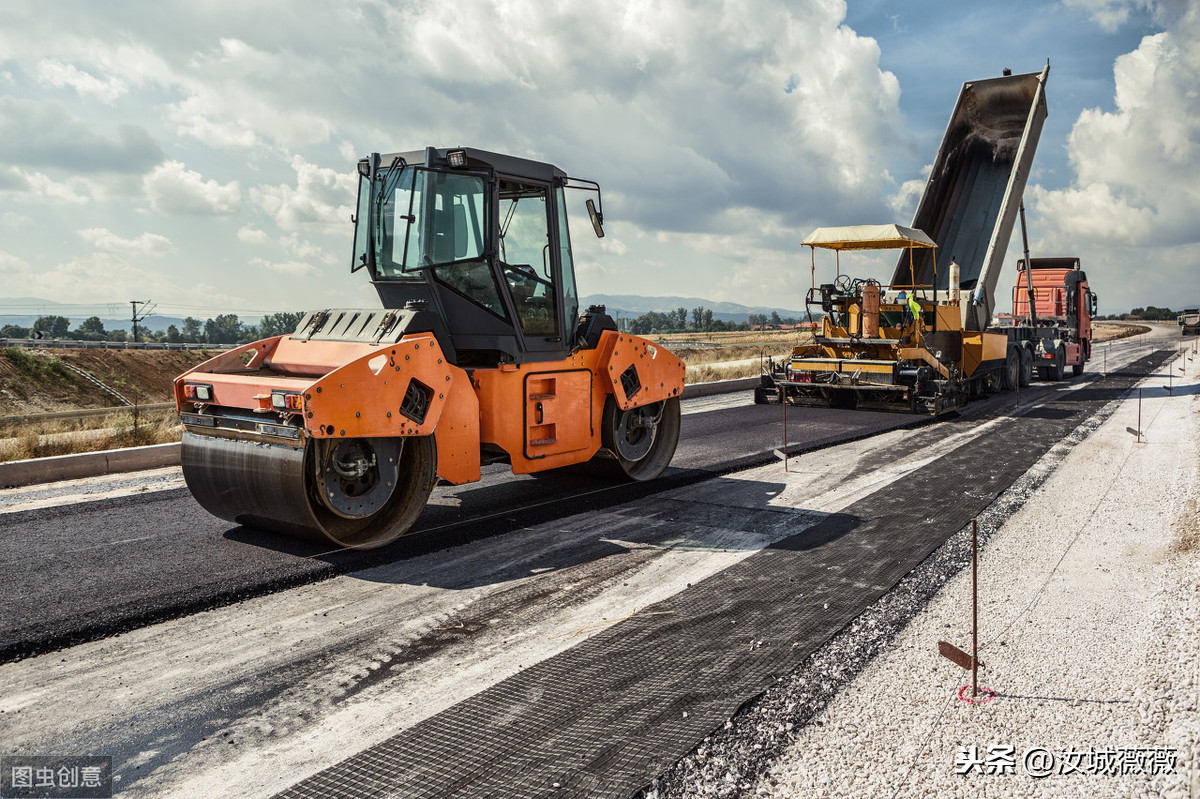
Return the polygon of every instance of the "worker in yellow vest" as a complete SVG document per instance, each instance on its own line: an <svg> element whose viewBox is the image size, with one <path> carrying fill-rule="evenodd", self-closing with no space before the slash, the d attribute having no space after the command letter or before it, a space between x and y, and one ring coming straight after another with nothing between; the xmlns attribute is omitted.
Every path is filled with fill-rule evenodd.
<svg viewBox="0 0 1200 799"><path fill-rule="evenodd" d="M908 308L912 315L914 320L920 320L921 318L922 308L915 298L915 294L910 294L907 300Z"/></svg>

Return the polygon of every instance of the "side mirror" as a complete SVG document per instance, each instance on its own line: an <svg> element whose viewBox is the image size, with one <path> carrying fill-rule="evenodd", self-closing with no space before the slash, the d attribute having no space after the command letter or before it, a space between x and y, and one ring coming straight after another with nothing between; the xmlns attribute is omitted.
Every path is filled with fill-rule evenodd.
<svg viewBox="0 0 1200 799"><path fill-rule="evenodd" d="M598 238L603 238L605 234L602 227L603 221L602 214L597 211L593 199L586 199L586 205L593 228Z"/></svg>

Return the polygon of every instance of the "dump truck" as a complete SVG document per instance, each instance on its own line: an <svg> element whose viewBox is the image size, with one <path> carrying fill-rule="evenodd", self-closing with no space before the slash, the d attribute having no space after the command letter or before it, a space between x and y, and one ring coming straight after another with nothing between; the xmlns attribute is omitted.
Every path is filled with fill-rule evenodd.
<svg viewBox="0 0 1200 799"><path fill-rule="evenodd" d="M213 515L242 524L358 549L385 546L411 529L438 480L457 486L479 480L484 464L504 463L520 475L596 460L631 481L654 480L668 467L678 440L685 365L665 348L620 331L601 305L579 312L567 211L567 191L591 192L585 204L596 235L603 236L603 206L598 183L571 177L551 164L470 148L430 148L361 159L351 272L366 271L381 300L381 309L323 309L304 314L294 332L227 350L175 379L175 399L184 429L181 456L186 484L197 501Z"/></svg>
<svg viewBox="0 0 1200 799"><path fill-rule="evenodd" d="M1200 309L1185 309L1179 314L1178 321L1183 336L1190 336L1200 334Z"/></svg>
<svg viewBox="0 0 1200 799"><path fill-rule="evenodd" d="M1012 325L989 328L994 332L1005 332L1009 337L1010 344L1019 348L1021 385L1029 385L1034 366L1042 380L1062 380L1068 365L1076 377L1083 373L1092 351L1092 319L1097 312L1098 297L1091 289L1078 257L1052 257L1028 258L1018 260L1018 275L1013 291Z"/></svg>
<svg viewBox="0 0 1200 799"><path fill-rule="evenodd" d="M812 343L796 347L790 358L772 366L755 392L755 402L782 400L802 404L875 408L939 414L955 409L990 390L1012 388L1027 381L1033 363L1077 364L1066 357L1067 348L1085 361L1091 349L1069 331L1070 325L1039 315L1028 324L1000 328L992 324L1003 263L1018 215L1024 232L1023 193L1047 112L1045 90L1049 65L1040 72L971 81L962 87L912 224L820 228L803 240L812 255L811 284L805 301L810 313L819 305L821 317ZM902 249L889 283L852 277L842 272L841 253L881 249ZM816 250L833 251L836 277L832 283L816 283Z"/></svg>

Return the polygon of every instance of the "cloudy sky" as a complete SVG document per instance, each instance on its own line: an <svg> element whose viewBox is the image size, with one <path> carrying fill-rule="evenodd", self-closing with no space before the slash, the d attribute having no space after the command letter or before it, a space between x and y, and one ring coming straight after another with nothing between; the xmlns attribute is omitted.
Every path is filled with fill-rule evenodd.
<svg viewBox="0 0 1200 799"><path fill-rule="evenodd" d="M1106 313L1141 305L1200 305L1200 0L1012 0L985 3L924 0L622 0L549 3L532 0L408 0L248 2L8 2L0 29L0 313L13 313L20 297L41 297L100 309L149 298L167 315L194 315L378 304L364 273L349 274L354 161L370 152L467 145L541 159L602 184L608 236L599 242L577 216L573 236L582 293L678 295L801 309L810 263L799 243L815 226L909 221L962 82L1051 65L1048 119L1026 196L1034 254L1080 254Z"/></svg>

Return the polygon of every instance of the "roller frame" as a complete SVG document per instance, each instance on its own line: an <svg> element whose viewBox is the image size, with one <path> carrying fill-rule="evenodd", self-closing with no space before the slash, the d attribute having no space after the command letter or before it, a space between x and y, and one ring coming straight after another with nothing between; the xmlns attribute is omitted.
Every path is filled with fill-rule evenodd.
<svg viewBox="0 0 1200 799"><path fill-rule="evenodd" d="M185 427L185 476L199 502L218 517L287 534L348 545L322 507L315 508L308 453L317 441L432 437L436 453L436 475L450 484L463 484L479 480L483 448L504 451L514 473L531 473L589 461L605 448L627 471L632 465L604 443L605 407L610 403L621 412L680 398L685 365L669 351L637 336L604 330L594 348L578 350L562 361L502 366L468 372L448 363L432 333L407 336L392 344L373 345L350 342L299 341L294 337L278 337L239 347L205 362L176 380L176 399ZM400 400L412 380L428 389L428 407L417 419L402 412ZM302 412L282 413L270 406L272 390L299 392L304 399ZM202 383L213 392L210 403L198 403L185 397L184 385ZM339 356L350 360L323 375L297 374L324 368ZM551 437L533 438L533 429L561 430ZM563 381L560 393L538 393ZM679 435L676 419L670 435Z"/></svg>

